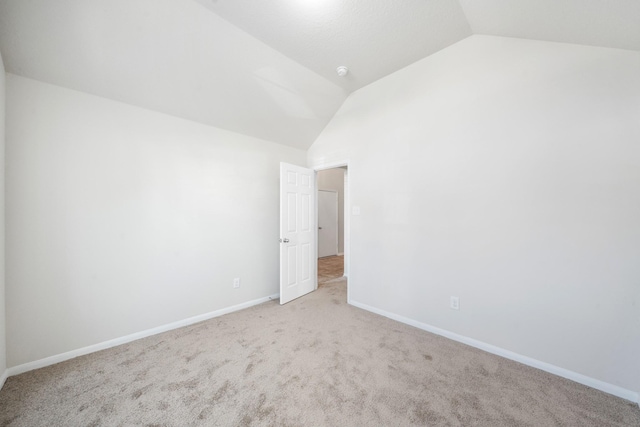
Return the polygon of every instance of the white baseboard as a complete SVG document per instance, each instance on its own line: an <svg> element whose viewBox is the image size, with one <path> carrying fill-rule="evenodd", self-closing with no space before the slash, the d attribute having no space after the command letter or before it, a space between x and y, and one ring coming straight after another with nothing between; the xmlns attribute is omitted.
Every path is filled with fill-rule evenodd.
<svg viewBox="0 0 640 427"><path fill-rule="evenodd" d="M207 320L257 305L271 300L275 300L279 298L279 294L275 294L270 296L261 298L218 310L189 318L115 339L85 347L31 362L8 368L2 378L2 385L8 376L12 376L58 363L81 356L120 345L151 336Z"/></svg>
<svg viewBox="0 0 640 427"><path fill-rule="evenodd" d="M356 301L350 300L349 303L354 306L415 327L482 350L550 373L576 382L621 398L640 404L640 394L636 392L596 379L541 361L489 344L436 327L428 324L422 323L406 317L392 313L363 304Z"/></svg>
<svg viewBox="0 0 640 427"><path fill-rule="evenodd" d="M0 389L1 391L9 375L9 373L8 369L5 369L4 373L0 376Z"/></svg>
<svg viewBox="0 0 640 427"><path fill-rule="evenodd" d="M344 256L344 252L338 252L337 256Z"/></svg>

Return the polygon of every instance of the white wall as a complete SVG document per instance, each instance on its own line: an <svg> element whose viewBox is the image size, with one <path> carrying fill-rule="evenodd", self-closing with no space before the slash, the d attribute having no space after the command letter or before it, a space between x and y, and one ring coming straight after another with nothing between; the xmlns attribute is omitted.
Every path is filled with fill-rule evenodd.
<svg viewBox="0 0 640 427"><path fill-rule="evenodd" d="M5 314L6 310L5 305L5 205L4 183L5 171L5 163L4 159L5 147L5 100L6 96L5 87L5 71L2 58L0 54L0 388L2 387L4 375L7 366L6 361L6 327Z"/></svg>
<svg viewBox="0 0 640 427"><path fill-rule="evenodd" d="M496 346L631 391L640 391L640 261L640 56L638 52L475 35L352 94L308 152L308 164L313 166L349 160L351 204L361 207L361 215L352 217L350 289L352 301ZM448 308L451 295L460 297L460 311Z"/></svg>
<svg viewBox="0 0 640 427"><path fill-rule="evenodd" d="M278 199L279 161L303 165L306 157L303 151L9 74L7 80L7 287L8 363L11 367L278 293ZM232 289L233 277L241 277L241 288Z"/></svg>
<svg viewBox="0 0 640 427"><path fill-rule="evenodd" d="M338 252L343 255L344 251L344 179L345 169L341 168L336 168L332 169L320 170L317 174L317 186L318 190L330 190L337 191L338 195Z"/></svg>

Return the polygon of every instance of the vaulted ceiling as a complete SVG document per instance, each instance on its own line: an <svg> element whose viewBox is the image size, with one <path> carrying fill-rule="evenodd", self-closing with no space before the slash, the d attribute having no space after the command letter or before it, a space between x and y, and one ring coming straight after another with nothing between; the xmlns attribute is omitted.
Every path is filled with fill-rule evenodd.
<svg viewBox="0 0 640 427"><path fill-rule="evenodd" d="M349 93L475 33L636 50L640 51L640 0L207 0L0 0L0 49L8 72L303 149L310 146ZM351 70L347 76L339 77L334 70L343 64Z"/></svg>

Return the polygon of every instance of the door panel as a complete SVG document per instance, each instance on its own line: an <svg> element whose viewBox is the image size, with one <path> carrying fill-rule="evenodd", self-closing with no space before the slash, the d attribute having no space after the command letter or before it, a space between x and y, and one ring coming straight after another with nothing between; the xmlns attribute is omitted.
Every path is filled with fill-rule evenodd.
<svg viewBox="0 0 640 427"><path fill-rule="evenodd" d="M280 180L280 303L283 304L317 289L317 262L316 258L317 236L315 222L315 171L290 164L281 163Z"/></svg>
<svg viewBox="0 0 640 427"><path fill-rule="evenodd" d="M318 190L318 257L324 257L338 254L338 193L334 191Z"/></svg>

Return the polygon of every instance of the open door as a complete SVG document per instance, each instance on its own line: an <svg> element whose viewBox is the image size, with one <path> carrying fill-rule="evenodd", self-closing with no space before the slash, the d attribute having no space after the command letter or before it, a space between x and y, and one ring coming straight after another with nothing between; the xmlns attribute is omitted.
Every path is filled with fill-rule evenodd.
<svg viewBox="0 0 640 427"><path fill-rule="evenodd" d="M317 289L317 232L315 224L315 213L316 193L315 174L313 170L281 162L280 167L280 303L284 304Z"/></svg>

